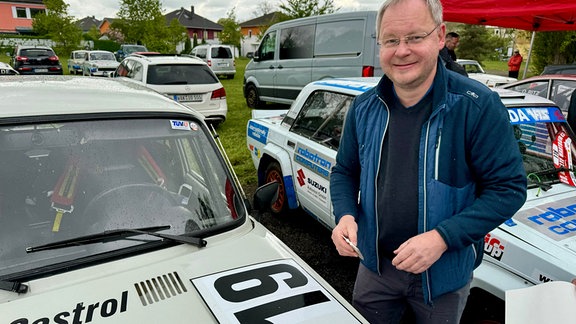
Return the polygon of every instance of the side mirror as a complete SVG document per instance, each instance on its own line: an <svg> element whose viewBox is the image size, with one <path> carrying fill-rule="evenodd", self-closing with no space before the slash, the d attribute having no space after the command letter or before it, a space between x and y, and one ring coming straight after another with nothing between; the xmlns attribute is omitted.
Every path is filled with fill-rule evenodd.
<svg viewBox="0 0 576 324"><path fill-rule="evenodd" d="M260 61L260 57L258 53L259 52L255 52L253 55L253 56L252 60L256 62L259 62Z"/></svg>
<svg viewBox="0 0 576 324"><path fill-rule="evenodd" d="M257 213L257 218L258 220L262 213L270 210L272 202L276 201L278 197L280 184L276 181L264 184L255 190L252 207Z"/></svg>

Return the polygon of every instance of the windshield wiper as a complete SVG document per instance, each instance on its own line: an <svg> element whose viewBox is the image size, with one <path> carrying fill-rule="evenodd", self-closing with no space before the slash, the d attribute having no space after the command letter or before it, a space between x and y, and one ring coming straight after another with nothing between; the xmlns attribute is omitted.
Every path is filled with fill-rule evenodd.
<svg viewBox="0 0 576 324"><path fill-rule="evenodd" d="M559 173L559 172L572 171L571 169L565 167L562 167L558 168L553 168L534 172L529 173L532 174L539 176L551 175Z"/></svg>
<svg viewBox="0 0 576 324"><path fill-rule="evenodd" d="M133 236L142 235L148 235L157 237L176 242L194 245L200 247L206 246L207 242L201 238L166 234L155 233L155 232L168 229L172 226L166 225L164 226L159 226L131 229L122 229L108 230L103 232L60 241L38 246L25 248L27 253L31 253L40 251L56 249L73 246L77 246L98 243L103 243L122 239Z"/></svg>
<svg viewBox="0 0 576 324"><path fill-rule="evenodd" d="M28 286L22 283L15 281L0 280L0 290L10 291L15 292L19 294L23 294L28 292Z"/></svg>

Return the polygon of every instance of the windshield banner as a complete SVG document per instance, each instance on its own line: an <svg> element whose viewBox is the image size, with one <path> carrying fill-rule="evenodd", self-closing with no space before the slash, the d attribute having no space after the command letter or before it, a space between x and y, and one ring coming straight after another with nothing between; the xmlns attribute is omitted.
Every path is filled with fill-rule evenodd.
<svg viewBox="0 0 576 324"><path fill-rule="evenodd" d="M565 122L565 118L560 109L556 107L526 107L522 108L509 108L508 111L511 124L532 124L538 122Z"/></svg>

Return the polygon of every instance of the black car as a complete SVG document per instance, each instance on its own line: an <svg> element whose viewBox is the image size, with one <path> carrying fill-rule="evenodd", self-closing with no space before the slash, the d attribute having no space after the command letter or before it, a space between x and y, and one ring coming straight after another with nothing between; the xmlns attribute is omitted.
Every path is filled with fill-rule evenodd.
<svg viewBox="0 0 576 324"><path fill-rule="evenodd" d="M61 63L58 56L57 56L52 48L45 46L17 46L11 59L11 64L13 68L21 74L47 74L62 75L63 71Z"/></svg>

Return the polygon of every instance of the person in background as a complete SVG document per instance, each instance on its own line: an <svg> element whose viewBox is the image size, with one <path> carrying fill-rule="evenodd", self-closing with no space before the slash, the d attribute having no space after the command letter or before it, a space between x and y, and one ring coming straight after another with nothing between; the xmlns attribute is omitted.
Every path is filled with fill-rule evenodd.
<svg viewBox="0 0 576 324"><path fill-rule="evenodd" d="M509 74L508 72L509 77L516 78L518 78L519 72L523 58L520 54L518 49L514 50L514 55L511 56L508 62Z"/></svg>
<svg viewBox="0 0 576 324"><path fill-rule="evenodd" d="M447 69L454 71L465 76L468 76L467 72L461 65L456 62L457 58L455 51L455 49L458 45L460 36L455 32L450 32L446 34L445 41L445 46L440 50L439 54L441 58L444 62Z"/></svg>
<svg viewBox="0 0 576 324"><path fill-rule="evenodd" d="M340 256L361 257L353 293L353 306L371 323L398 323L409 307L417 323L459 323L468 297L473 271L482 261L484 236L513 215L526 200L526 175L507 112L498 95L482 84L447 70L439 59L439 52L444 46L446 29L440 0L384 0L377 17L376 33L384 75L376 86L355 98L348 111L336 160L330 176L330 187L336 225L332 233L332 240ZM359 248L360 255L352 246Z"/></svg>

